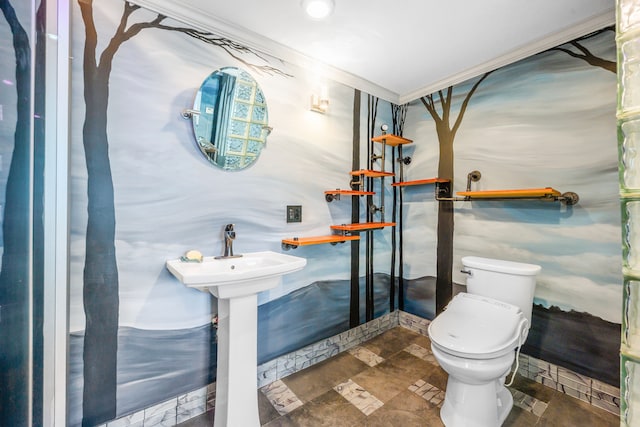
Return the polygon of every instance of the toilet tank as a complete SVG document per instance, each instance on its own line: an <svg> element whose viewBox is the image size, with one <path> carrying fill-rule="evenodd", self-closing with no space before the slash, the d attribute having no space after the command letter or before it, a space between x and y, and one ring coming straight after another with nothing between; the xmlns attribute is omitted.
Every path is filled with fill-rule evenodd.
<svg viewBox="0 0 640 427"><path fill-rule="evenodd" d="M492 298L518 306L526 316L530 326L534 293L536 284L536 276L541 271L541 267L537 265L501 260L469 256L462 258L463 270L467 275L466 284L468 293L475 294Z"/></svg>

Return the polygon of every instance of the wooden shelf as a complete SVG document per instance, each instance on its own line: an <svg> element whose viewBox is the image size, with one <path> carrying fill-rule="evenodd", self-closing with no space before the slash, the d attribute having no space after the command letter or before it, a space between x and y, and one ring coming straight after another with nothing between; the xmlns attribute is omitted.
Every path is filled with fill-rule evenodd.
<svg viewBox="0 0 640 427"><path fill-rule="evenodd" d="M389 172L370 170L360 169L362 170L351 171L350 174L352 176L359 176L363 175L367 177L377 178L378 177L382 177L393 176L394 174L393 172Z"/></svg>
<svg viewBox="0 0 640 427"><path fill-rule="evenodd" d="M416 180L400 182L392 183L391 186L396 187L414 186L419 185L424 185L438 183L449 182L449 180L448 179L438 178L432 178L428 179Z"/></svg>
<svg viewBox="0 0 640 427"><path fill-rule="evenodd" d="M390 134L386 134L370 139L374 142L383 143L390 146L395 146L412 143L414 141L396 135Z"/></svg>
<svg viewBox="0 0 640 427"><path fill-rule="evenodd" d="M459 196L474 198L505 198L503 199L512 198L542 198L546 197L551 198L562 196L560 192L550 187L543 188L522 189L504 190L496 190L474 191L464 191L455 193Z"/></svg>
<svg viewBox="0 0 640 427"><path fill-rule="evenodd" d="M331 225L330 228L336 230L346 231L353 232L357 232L369 230L378 229L391 226L395 226L397 224L394 222L372 222L368 223L357 223L353 224Z"/></svg>
<svg viewBox="0 0 640 427"><path fill-rule="evenodd" d="M282 245L284 249L296 248L299 246L303 246L321 244L325 244L329 243L332 244L343 243L347 241L355 240L359 240L361 236L357 235L346 236L344 235L330 235L326 236L320 236L308 237L294 238L282 239Z"/></svg>

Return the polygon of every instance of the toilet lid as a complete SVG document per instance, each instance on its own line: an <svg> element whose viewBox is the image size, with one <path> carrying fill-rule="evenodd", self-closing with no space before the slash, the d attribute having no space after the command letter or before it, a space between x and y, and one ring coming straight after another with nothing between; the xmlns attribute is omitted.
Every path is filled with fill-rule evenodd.
<svg viewBox="0 0 640 427"><path fill-rule="evenodd" d="M437 316L431 323L428 330L431 341L447 352L463 357L476 358L488 358L504 351L510 347L517 345L521 330L521 321L525 318L519 307L490 298L466 293L460 293L453 298L444 312Z"/></svg>

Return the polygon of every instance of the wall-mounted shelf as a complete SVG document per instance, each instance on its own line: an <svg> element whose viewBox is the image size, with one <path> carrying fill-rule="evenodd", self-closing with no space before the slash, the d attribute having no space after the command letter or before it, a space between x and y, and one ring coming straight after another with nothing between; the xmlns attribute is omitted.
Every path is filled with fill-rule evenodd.
<svg viewBox="0 0 640 427"><path fill-rule="evenodd" d="M569 206L577 204L579 200L578 194L571 192L567 192L563 193L551 187L520 189L488 190L478 191L471 191L471 183L481 180L481 173L478 171L473 171L468 174L466 191L456 192L457 197L451 197L451 183L448 181L442 182L438 182L436 188L436 200L441 201L471 201L475 199L486 200L528 199L532 200L553 201L559 201L564 203Z"/></svg>
<svg viewBox="0 0 640 427"><path fill-rule="evenodd" d="M328 190L324 192L326 201L330 202L334 200L339 200L341 195L361 196L370 195L375 195L375 192L371 191L352 190L340 189L334 190Z"/></svg>
<svg viewBox="0 0 640 427"><path fill-rule="evenodd" d="M373 222L335 225L329 226L333 230L338 230L342 233L325 236L299 237L282 239L281 244L284 250L294 249L300 246L323 244L329 243L333 245L347 241L360 240L359 232L380 229L391 226L396 226L395 222L384 222L383 218L381 222ZM388 172L369 169L352 170L348 173L353 177L351 183L352 189L343 189L327 190L324 192L327 202L339 199L341 195L358 196L372 196L376 194L374 191L367 191L363 190L365 182L364 178L381 178L394 176L394 172ZM386 135L388 145L395 144L407 143L412 141L393 135Z"/></svg>
<svg viewBox="0 0 640 427"><path fill-rule="evenodd" d="M400 182L392 183L391 186L396 187L401 187L421 185L425 185L439 183L449 182L449 180L448 179L436 178L432 178L428 179L416 180Z"/></svg>
<svg viewBox="0 0 640 427"><path fill-rule="evenodd" d="M321 236L294 238L282 239L282 248L285 250L294 249L300 246L314 245L321 244L326 244L328 243L334 245L348 241L361 239L359 235L339 235L335 235Z"/></svg>
<svg viewBox="0 0 640 427"><path fill-rule="evenodd" d="M546 187L542 188L518 189L496 190L472 191L464 191L455 193L459 196L474 198L490 199L495 198L512 198L516 199L521 198L550 198L550 199L561 196L560 192L550 187Z"/></svg>
<svg viewBox="0 0 640 427"><path fill-rule="evenodd" d="M385 144L389 146L395 146L412 143L413 141L396 135L390 134L383 135L371 138L371 141Z"/></svg>
<svg viewBox="0 0 640 427"><path fill-rule="evenodd" d="M352 176L363 176L373 178L375 178L392 176L395 174L392 172L378 171L374 170L362 169L361 170L351 171L350 174Z"/></svg>
<svg viewBox="0 0 640 427"><path fill-rule="evenodd" d="M294 249L300 246L304 246L322 244L326 244L328 243L334 245L338 243L343 243L347 241L360 240L360 236L357 234L332 234L334 235L306 237L295 237L282 239L281 244L284 250ZM334 230L339 230L345 233L358 233L362 231L373 230L396 225L394 222L385 223L381 222L372 222L368 223L362 223L335 225L329 227Z"/></svg>
<svg viewBox="0 0 640 427"><path fill-rule="evenodd" d="M391 226L395 226L397 224L394 222L369 222L367 223L360 223L348 224L334 225L330 226L331 229L336 230L340 230L346 232L357 232L378 229Z"/></svg>

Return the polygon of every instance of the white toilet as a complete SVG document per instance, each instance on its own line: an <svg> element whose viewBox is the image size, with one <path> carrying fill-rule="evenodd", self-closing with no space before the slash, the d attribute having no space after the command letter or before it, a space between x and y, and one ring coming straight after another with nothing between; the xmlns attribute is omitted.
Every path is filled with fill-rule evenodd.
<svg viewBox="0 0 640 427"><path fill-rule="evenodd" d="M504 385L505 379L514 361L516 352L526 339L531 321L533 298L536 282L536 276L542 268L536 265L469 256L462 258L463 272L467 274L467 293L459 293L451 300L446 309L431 322L428 329L433 354L440 365L449 375L444 403L441 409L441 418L446 427L494 427L502 425L513 405L513 398Z"/></svg>

